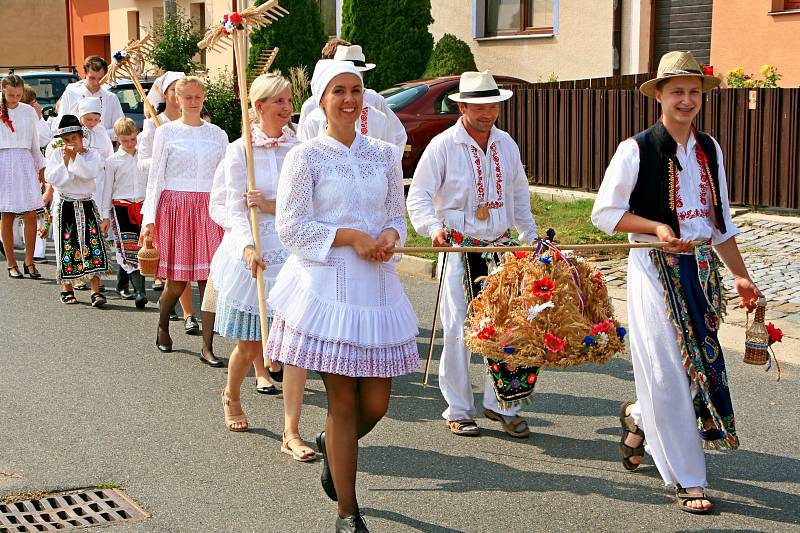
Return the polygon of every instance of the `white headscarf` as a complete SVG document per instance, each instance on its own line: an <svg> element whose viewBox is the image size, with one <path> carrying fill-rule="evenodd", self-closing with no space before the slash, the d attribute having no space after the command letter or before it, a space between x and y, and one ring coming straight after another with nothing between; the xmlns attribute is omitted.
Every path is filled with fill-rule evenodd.
<svg viewBox="0 0 800 533"><path fill-rule="evenodd" d="M78 107L78 118L82 117L87 114L92 113L102 114L102 103L99 97L87 97L80 100Z"/></svg>
<svg viewBox="0 0 800 533"><path fill-rule="evenodd" d="M319 60L316 65L312 76L311 85L312 94L315 100L318 105L328 85L334 77L340 74L349 73L356 75L363 82L363 78L361 72L356 68L354 64L348 61L326 60Z"/></svg>
<svg viewBox="0 0 800 533"><path fill-rule="evenodd" d="M165 94L170 85L176 81L187 76L182 72L172 71L168 71L155 80L147 95L147 98L156 109L160 103L164 102L166 97Z"/></svg>

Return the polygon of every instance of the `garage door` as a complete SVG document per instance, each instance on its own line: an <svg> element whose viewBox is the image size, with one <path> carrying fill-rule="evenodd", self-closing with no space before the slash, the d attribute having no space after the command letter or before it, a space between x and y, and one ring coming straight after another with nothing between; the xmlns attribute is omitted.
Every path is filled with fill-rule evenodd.
<svg viewBox="0 0 800 533"><path fill-rule="evenodd" d="M697 60L706 64L710 61L711 28L712 20L712 0L655 0L654 39L654 49L653 66L657 66L659 61L664 54L671 50L688 50L692 52Z"/></svg>

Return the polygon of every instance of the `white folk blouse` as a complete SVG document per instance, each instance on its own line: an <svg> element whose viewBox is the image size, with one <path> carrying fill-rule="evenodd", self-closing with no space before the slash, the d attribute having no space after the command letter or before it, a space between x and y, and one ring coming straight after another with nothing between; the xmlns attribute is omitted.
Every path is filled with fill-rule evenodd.
<svg viewBox="0 0 800 533"><path fill-rule="evenodd" d="M537 228L532 214L528 180L520 158L519 148L507 133L493 127L490 133L486 154L467 132L460 121L435 137L425 150L418 164L408 193L407 206L411 221L417 232L431 236L445 225L462 233L485 240L494 240L512 226L516 227L521 241L529 242L537 238ZM481 203L489 205L489 218L480 221L475 213Z"/></svg>
<svg viewBox="0 0 800 533"><path fill-rule="evenodd" d="M34 108L26 104L20 102L14 109L8 109L8 114L13 126L14 130L13 132L6 124L0 123L0 149L18 148L28 150L33 158L34 166L37 170L45 167L45 161L39 149L38 123L39 119Z"/></svg>
<svg viewBox="0 0 800 533"><path fill-rule="evenodd" d="M67 167L63 163L63 146L50 150L45 171L45 180L52 185L59 196L75 199L88 199L96 192L96 178L103 171L103 159L96 149L89 149L82 154L77 154L74 160L70 161Z"/></svg>
<svg viewBox="0 0 800 533"><path fill-rule="evenodd" d="M153 155L149 172L147 189L143 209L143 225L154 223L161 194L164 190L195 192L211 192L214 174L217 166L224 156L228 141L226 133L215 125L204 122L201 126L190 126L178 120L163 125L156 129L153 148Z"/></svg>

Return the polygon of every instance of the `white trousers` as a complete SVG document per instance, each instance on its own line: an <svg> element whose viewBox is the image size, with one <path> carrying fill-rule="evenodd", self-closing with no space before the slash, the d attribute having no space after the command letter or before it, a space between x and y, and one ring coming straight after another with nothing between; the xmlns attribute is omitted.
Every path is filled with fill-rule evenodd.
<svg viewBox="0 0 800 533"><path fill-rule="evenodd" d="M464 344L464 324L467 308L463 285L464 268L462 258L457 254L450 254L444 275L439 315L444 334L444 346L441 356L439 368L439 387L448 406L442 414L443 418L450 421L476 418L476 414L470 376L470 365L471 353ZM507 410L501 409L494 390L492 381L484 371L483 407L504 415L515 416L519 410L519 405ZM441 268L446 254L440 253L438 260L439 276L442 276Z"/></svg>
<svg viewBox="0 0 800 533"><path fill-rule="evenodd" d="M684 487L707 487L705 459L692 399L698 393L696 386L691 386L682 359L675 329L669 318L665 301L665 292L659 280L658 271L648 254L649 249L632 249L629 254L627 291L630 332L629 336L637 399L632 412L635 423L646 433L646 450L652 457L664 482L669 485L679 484Z"/></svg>
<svg viewBox="0 0 800 533"><path fill-rule="evenodd" d="M15 248L24 248L24 226L22 220L18 219L13 225L14 241ZM46 240L39 237L37 232L35 240L34 257L45 257ZM40 217L37 221L41 219Z"/></svg>

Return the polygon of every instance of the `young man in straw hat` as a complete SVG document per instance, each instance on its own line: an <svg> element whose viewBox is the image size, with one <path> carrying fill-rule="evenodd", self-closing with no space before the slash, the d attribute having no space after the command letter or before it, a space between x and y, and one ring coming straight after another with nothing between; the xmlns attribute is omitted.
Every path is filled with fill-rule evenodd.
<svg viewBox="0 0 800 533"><path fill-rule="evenodd" d="M723 312L722 283L717 270L721 259L733 275L742 306L752 310L761 294L749 276L734 238L738 231L731 218L722 151L714 138L695 129L692 122L700 109L704 93L718 86L720 79L705 74L690 52L670 52L661 59L657 77L639 87L642 93L659 101L663 114L654 126L621 143L607 170L592 212L592 222L605 233L628 232L630 241L671 243L664 249L631 249L628 264L627 291L631 353L638 401L622 404L620 415L622 430L620 448L623 465L629 471L639 467L646 447L666 484L674 485L680 510L704 515L713 509L704 489L707 485L703 448L737 448L738 441L724 360L717 334Z"/></svg>
<svg viewBox="0 0 800 533"><path fill-rule="evenodd" d="M528 180L520 159L519 148L510 136L494 126L500 111L500 103L512 96L512 91L499 89L489 71L462 73L458 93L449 97L458 103L461 116L457 123L434 138L424 152L416 169L408 194L407 207L417 233L430 235L434 246L447 247L455 245L482 246L513 243L509 228L516 227L521 241L531 241L537 238L537 230L531 210ZM497 258L493 257L488 261L479 254L442 254L438 257L443 284L440 315L444 334L444 346L439 367L439 385L448 406L443 415L454 435L475 436L479 434L469 373L471 355L464 344L463 331L468 302L481 290L475 279L486 274ZM525 438L529 433L527 422L517 414L521 405L529 401L538 375L538 368L517 368L511 371L501 363L488 361L483 399L485 416L502 424L505 431L514 437ZM501 384L513 382L522 384L511 392Z"/></svg>

